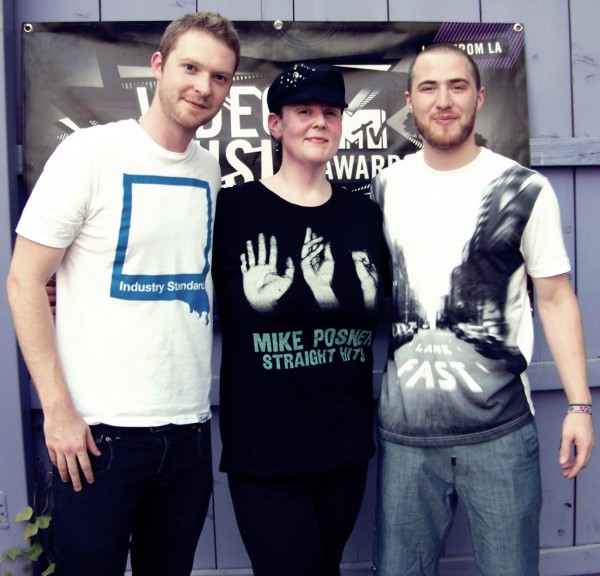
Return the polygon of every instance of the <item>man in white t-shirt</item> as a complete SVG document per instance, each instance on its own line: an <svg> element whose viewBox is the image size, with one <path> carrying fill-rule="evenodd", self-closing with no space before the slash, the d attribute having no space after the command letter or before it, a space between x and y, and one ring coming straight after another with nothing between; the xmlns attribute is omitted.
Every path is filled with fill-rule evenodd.
<svg viewBox="0 0 600 576"><path fill-rule="evenodd" d="M567 414L563 423L559 462L565 478L572 479L589 463L594 441L580 310L567 276L570 267L562 237L558 204L549 182L539 174L475 144L475 116L483 104L485 92L474 60L454 46L432 45L417 56L410 68L406 100L424 144L422 149L381 172L372 181L372 196L384 212L384 226L393 264L393 302L392 347L383 381L379 409L379 474L374 567L379 576L427 576L436 574L458 500L463 504L470 525L478 568L483 576L532 576L538 573L541 494L538 440L526 372L533 350L533 327L527 278L532 278L540 318L568 399Z"/></svg>
<svg viewBox="0 0 600 576"><path fill-rule="evenodd" d="M230 21L213 12L188 14L167 26L157 52L150 58L157 89L149 110L139 118L76 131L59 146L48 161L20 218L7 287L18 340L43 408L45 440L53 467L52 555L62 576L122 576L130 552L133 575L189 576L212 490L209 387L212 338L212 283L210 271L214 202L222 179L217 159L192 140L198 129L220 112L240 59L239 38ZM45 290L46 282L56 273L58 292L55 327Z"/></svg>

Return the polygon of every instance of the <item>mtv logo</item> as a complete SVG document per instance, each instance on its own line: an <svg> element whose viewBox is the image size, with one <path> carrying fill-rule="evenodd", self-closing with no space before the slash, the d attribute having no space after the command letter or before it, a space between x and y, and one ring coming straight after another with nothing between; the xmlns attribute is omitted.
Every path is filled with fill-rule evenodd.
<svg viewBox="0 0 600 576"><path fill-rule="evenodd" d="M352 148L374 150L387 148L386 111L381 109L365 109L354 112L345 114L342 125L342 134L340 150Z"/></svg>

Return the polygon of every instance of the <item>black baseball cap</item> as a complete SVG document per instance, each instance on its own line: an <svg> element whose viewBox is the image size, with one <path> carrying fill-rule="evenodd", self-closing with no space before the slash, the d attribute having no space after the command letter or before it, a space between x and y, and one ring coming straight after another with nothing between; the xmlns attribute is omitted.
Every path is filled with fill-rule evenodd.
<svg viewBox="0 0 600 576"><path fill-rule="evenodd" d="M348 106L345 101L345 86L342 73L333 65L297 63L280 73L270 85L267 96L267 104L270 112L279 112L284 105L302 102L316 102L330 105L344 109Z"/></svg>

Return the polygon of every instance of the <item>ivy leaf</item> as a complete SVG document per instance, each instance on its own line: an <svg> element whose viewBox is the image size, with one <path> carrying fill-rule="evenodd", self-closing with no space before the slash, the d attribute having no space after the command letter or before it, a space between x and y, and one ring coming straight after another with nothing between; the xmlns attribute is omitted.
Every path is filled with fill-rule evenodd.
<svg viewBox="0 0 600 576"><path fill-rule="evenodd" d="M3 552L2 555L4 557L13 560L24 555L25 553L23 549L19 548L14 548Z"/></svg>
<svg viewBox="0 0 600 576"><path fill-rule="evenodd" d="M41 515L37 517L36 521L40 529L47 529L49 526L51 522L52 518L50 515Z"/></svg>
<svg viewBox="0 0 600 576"><path fill-rule="evenodd" d="M24 539L28 540L30 538L38 533L39 529L39 528L38 524L34 522L35 523L29 523L26 528L24 532Z"/></svg>
<svg viewBox="0 0 600 576"><path fill-rule="evenodd" d="M55 563L51 563L47 569L43 572L41 576L50 576L50 575L55 573Z"/></svg>
<svg viewBox="0 0 600 576"><path fill-rule="evenodd" d="M25 509L18 513L17 514L15 518L16 522L20 522L29 521L32 517L34 512L32 507L28 505Z"/></svg>
<svg viewBox="0 0 600 576"><path fill-rule="evenodd" d="M26 555L33 562L37 561L44 551L42 544L38 542L34 542L29 549Z"/></svg>

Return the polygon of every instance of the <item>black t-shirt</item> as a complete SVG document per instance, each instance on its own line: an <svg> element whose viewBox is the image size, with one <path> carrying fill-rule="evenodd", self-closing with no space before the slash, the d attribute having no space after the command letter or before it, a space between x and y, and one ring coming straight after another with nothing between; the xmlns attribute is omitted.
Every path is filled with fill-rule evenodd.
<svg viewBox="0 0 600 576"><path fill-rule="evenodd" d="M213 266L217 305L222 333L221 397L222 471L258 476L277 477L322 471L352 465L373 455L372 422L373 409L371 341L382 309L388 259L379 207L367 198L334 186L332 197L320 207L303 207L285 201L256 181L219 192L216 209Z"/></svg>

